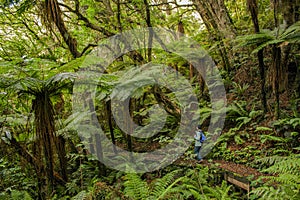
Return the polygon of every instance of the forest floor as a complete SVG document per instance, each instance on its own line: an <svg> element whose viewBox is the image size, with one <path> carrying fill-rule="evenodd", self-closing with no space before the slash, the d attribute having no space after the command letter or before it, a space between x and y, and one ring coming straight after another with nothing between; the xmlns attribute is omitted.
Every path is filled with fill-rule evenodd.
<svg viewBox="0 0 300 200"><path fill-rule="evenodd" d="M220 159L203 159L203 162L199 163L196 160L189 157L185 155L183 155L177 159L173 164L175 165L182 166L188 166L193 167L197 165L201 165L218 168L245 178L250 177L254 180L261 176L268 176L268 174L263 173L259 171L259 170L252 167L250 167L245 164L238 164L233 162L227 161ZM133 143L134 149L134 151L141 152L153 151L156 149L160 148L161 146L158 142L150 143L150 142L147 144ZM122 147L122 148L126 149L126 145L124 144L119 143L118 146ZM234 146L234 147L230 147L228 148L233 148L236 150L242 147ZM152 158L156 160L158 158Z"/></svg>
<svg viewBox="0 0 300 200"><path fill-rule="evenodd" d="M239 164L232 162L221 160L205 160L204 158L203 162L199 163L194 159L187 159L182 157L180 158L173 163L176 165L195 166L197 165L212 166L218 167L216 168L222 169L228 172L230 172L237 175L241 177L245 177L245 178L249 177L253 177L253 179L256 179L261 176L265 176L267 175L254 168L247 166L243 164Z"/></svg>

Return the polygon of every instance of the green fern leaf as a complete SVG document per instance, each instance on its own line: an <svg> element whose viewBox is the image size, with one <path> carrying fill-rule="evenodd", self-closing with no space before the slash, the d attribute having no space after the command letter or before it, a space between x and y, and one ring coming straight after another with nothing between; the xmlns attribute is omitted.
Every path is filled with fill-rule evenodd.
<svg viewBox="0 0 300 200"><path fill-rule="evenodd" d="M82 191L80 192L75 196L70 199L74 200L83 200L87 199L88 195L88 193L86 191Z"/></svg>
<svg viewBox="0 0 300 200"><path fill-rule="evenodd" d="M256 127L255 132L264 131L273 131L273 129L268 127L258 126L260 127Z"/></svg>
<svg viewBox="0 0 300 200"><path fill-rule="evenodd" d="M149 196L149 188L146 182L142 180L140 176L138 174L134 173L128 173L127 175L126 173L125 180L126 180L124 183L125 188L124 191L125 195L132 199L147 199Z"/></svg>

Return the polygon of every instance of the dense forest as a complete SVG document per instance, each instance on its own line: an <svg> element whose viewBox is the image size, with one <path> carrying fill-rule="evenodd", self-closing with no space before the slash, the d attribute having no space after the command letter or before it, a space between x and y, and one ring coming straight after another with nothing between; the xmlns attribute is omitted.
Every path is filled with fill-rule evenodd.
<svg viewBox="0 0 300 200"><path fill-rule="evenodd" d="M274 0L95 0L0 0L0 199L26 200L35 199L188 199L300 199L300 62L300 1ZM194 150L195 143L194 134L199 124L206 138L201 147L200 154L203 158L202 162L197 162Z"/></svg>

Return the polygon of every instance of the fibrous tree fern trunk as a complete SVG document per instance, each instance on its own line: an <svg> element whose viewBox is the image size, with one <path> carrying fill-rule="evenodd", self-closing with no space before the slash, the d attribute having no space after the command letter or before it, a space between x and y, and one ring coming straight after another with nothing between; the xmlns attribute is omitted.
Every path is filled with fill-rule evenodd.
<svg viewBox="0 0 300 200"><path fill-rule="evenodd" d="M60 173L64 181L66 182L68 181L67 168L66 151L65 147L66 141L64 137L60 135L58 136L57 136L55 144L56 146L58 156L60 167Z"/></svg>
<svg viewBox="0 0 300 200"><path fill-rule="evenodd" d="M34 123L36 136L32 151L32 158L29 159L29 154L19 154L25 156L26 160L34 166L35 168L38 181L37 185L38 187L39 199L50 199L55 187L57 183L62 184L66 183L67 179L65 149L65 143L63 137L55 135L55 115L54 106L50 97L60 95L64 89L70 89L74 75L67 73L60 73L46 80L41 80L29 77L21 80L11 86L21 95L29 95L34 97L32 104L32 110L34 114ZM55 165L57 158L60 164L59 168L59 173L54 173Z"/></svg>
<svg viewBox="0 0 300 200"><path fill-rule="evenodd" d="M54 182L54 162L53 149L55 138L55 129L54 112L52 103L49 96L46 92L42 90L41 92L37 94L33 102L33 108L35 116L36 134L39 147L43 153L43 156L39 157L43 160L41 161L46 163L45 167L46 179L46 183L45 188L47 188L47 196L50 196L53 190Z"/></svg>

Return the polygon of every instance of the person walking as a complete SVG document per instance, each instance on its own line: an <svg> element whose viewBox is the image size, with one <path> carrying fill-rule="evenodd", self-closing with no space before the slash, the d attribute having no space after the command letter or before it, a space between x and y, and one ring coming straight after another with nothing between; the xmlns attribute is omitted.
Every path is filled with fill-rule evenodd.
<svg viewBox="0 0 300 200"><path fill-rule="evenodd" d="M196 154L196 159L198 163L201 163L203 160L200 154L200 150L202 145L203 139L203 130L202 132L201 127L199 124L196 129L194 137L195 141L194 153Z"/></svg>

